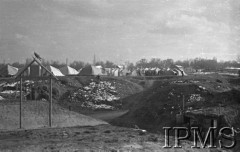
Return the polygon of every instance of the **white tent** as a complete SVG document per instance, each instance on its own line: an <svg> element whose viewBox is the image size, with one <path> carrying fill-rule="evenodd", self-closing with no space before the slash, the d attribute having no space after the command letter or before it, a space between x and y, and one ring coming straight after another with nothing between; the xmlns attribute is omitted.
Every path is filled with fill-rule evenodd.
<svg viewBox="0 0 240 152"><path fill-rule="evenodd" d="M96 66L94 67L100 69L104 68L100 65L98 65Z"/></svg>
<svg viewBox="0 0 240 152"><path fill-rule="evenodd" d="M105 73L110 76L111 74L112 76L112 69L110 68L105 68Z"/></svg>
<svg viewBox="0 0 240 152"><path fill-rule="evenodd" d="M123 76L126 76L131 74L131 72L129 70L125 69L124 68L121 72Z"/></svg>
<svg viewBox="0 0 240 152"><path fill-rule="evenodd" d="M61 68L60 67L60 72L61 70L62 74L67 75L77 75L79 72L75 69L69 66L65 66Z"/></svg>
<svg viewBox="0 0 240 152"><path fill-rule="evenodd" d="M113 70L113 75L116 76L120 76L120 70L118 68Z"/></svg>
<svg viewBox="0 0 240 152"><path fill-rule="evenodd" d="M58 76L64 76L60 70L52 66L48 66L46 67L51 73L52 71L53 75Z"/></svg>
<svg viewBox="0 0 240 152"><path fill-rule="evenodd" d="M0 76L4 77L9 76L13 76L17 74L18 70L19 69L10 65L7 65L5 66L1 69L0 70Z"/></svg>
<svg viewBox="0 0 240 152"><path fill-rule="evenodd" d="M133 70L131 74L131 76L139 76L139 74L137 70Z"/></svg>
<svg viewBox="0 0 240 152"><path fill-rule="evenodd" d="M172 64L171 69L176 72L178 76L182 76L182 72L184 76L188 75L186 74L183 67L179 65L173 65Z"/></svg>
<svg viewBox="0 0 240 152"><path fill-rule="evenodd" d="M105 75L101 72L103 71L99 68L97 68L94 66L89 65L89 66L84 67L79 73L78 75L86 76L95 75Z"/></svg>

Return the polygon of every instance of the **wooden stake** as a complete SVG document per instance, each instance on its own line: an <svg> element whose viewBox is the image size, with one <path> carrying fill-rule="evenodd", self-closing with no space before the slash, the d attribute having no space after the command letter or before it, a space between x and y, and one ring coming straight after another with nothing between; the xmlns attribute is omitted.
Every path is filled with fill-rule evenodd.
<svg viewBox="0 0 240 152"><path fill-rule="evenodd" d="M185 96L183 94L183 113L185 113Z"/></svg>
<svg viewBox="0 0 240 152"><path fill-rule="evenodd" d="M22 76L20 79L20 110L19 108L20 116L20 121L19 119L20 125L20 130L22 127Z"/></svg>
<svg viewBox="0 0 240 152"><path fill-rule="evenodd" d="M49 126L52 127L52 78L50 78L50 95L49 99L50 97L49 106Z"/></svg>

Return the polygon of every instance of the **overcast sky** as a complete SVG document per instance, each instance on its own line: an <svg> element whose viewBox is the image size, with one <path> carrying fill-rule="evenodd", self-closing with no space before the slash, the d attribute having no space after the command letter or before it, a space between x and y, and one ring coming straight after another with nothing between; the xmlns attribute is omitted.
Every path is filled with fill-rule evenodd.
<svg viewBox="0 0 240 152"><path fill-rule="evenodd" d="M233 60L240 51L240 1L236 0L0 0L0 61L13 62L18 61L23 62L25 58L30 57L34 51L38 52L42 57L48 60L58 60L64 62L67 57L69 61L78 60L89 62L93 62L93 55L96 54L98 60L108 60L120 63L128 60L134 62L142 58L163 58L161 59L172 58L175 60L199 57L210 58L216 57L220 60Z"/></svg>

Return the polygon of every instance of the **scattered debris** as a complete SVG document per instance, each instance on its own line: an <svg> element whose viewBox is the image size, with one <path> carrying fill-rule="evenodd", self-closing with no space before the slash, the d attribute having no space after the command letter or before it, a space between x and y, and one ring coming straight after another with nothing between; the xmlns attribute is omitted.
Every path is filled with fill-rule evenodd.
<svg viewBox="0 0 240 152"><path fill-rule="evenodd" d="M205 87L201 86L199 86L199 88L205 91L207 89Z"/></svg>
<svg viewBox="0 0 240 152"><path fill-rule="evenodd" d="M139 133L139 135L143 135L147 133L147 131L143 129L141 129L136 125L135 124L134 130L138 131Z"/></svg>
<svg viewBox="0 0 240 152"><path fill-rule="evenodd" d="M115 87L109 82L105 81L100 81L99 83L93 82L92 82L88 85L80 88L72 92L68 95L68 100L71 102L80 102L82 103L81 106L93 109L114 109L115 107L115 102L119 101L120 97L119 97ZM120 104L122 103L118 103L118 105Z"/></svg>
<svg viewBox="0 0 240 152"><path fill-rule="evenodd" d="M0 95L5 98L10 99L18 97L20 95L20 91L12 90L6 90L2 92L0 92Z"/></svg>
<svg viewBox="0 0 240 152"><path fill-rule="evenodd" d="M184 81L179 80L175 81L172 81L171 84L182 83L187 83Z"/></svg>
<svg viewBox="0 0 240 152"><path fill-rule="evenodd" d="M196 84L197 83L198 83L200 82L195 80L191 80L188 82Z"/></svg>
<svg viewBox="0 0 240 152"><path fill-rule="evenodd" d="M191 94L188 100L188 102L195 102L204 101L204 100L203 96L202 98L200 94Z"/></svg>

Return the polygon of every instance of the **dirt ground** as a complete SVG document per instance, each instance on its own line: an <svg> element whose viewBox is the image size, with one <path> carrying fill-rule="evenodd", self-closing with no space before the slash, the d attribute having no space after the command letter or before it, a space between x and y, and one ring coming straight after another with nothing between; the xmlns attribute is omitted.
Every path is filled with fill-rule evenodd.
<svg viewBox="0 0 240 152"><path fill-rule="evenodd" d="M109 151L113 152L138 151L151 151L162 152L160 151L173 152L179 151L186 152L205 152L232 151L223 149L210 149L206 148L194 149L191 148L192 144L190 141L181 141L183 148L177 149L172 148L168 149L164 149L165 138L163 133L159 131L168 121L170 125L175 125L175 119L172 115L178 112L181 108L182 94L190 100L192 94L198 94L205 99L190 105L194 108L204 107L210 105L213 107L217 106L223 98L230 99L221 104L225 105L225 109L238 110L239 100L239 79L219 76L213 76L195 76L180 78L174 77L165 77L153 79L148 78L144 79L134 79L134 78L111 80L118 82L122 85L116 86L121 95L124 105L122 110L114 111L85 111L71 109L71 113L74 111L80 113L85 114L94 118L103 120L119 126L115 126L105 123L101 125L91 126L78 125L75 127L49 128L7 131L0 131L0 151L7 152L12 151L20 152L31 151L62 152L62 151L69 152L100 152ZM147 129L147 133L143 133L138 130L132 128L137 124L140 128ZM230 120L234 126L238 126L240 121L234 118ZM85 79L77 82L88 82ZM110 78L102 78L110 81ZM91 123L87 119L86 124ZM171 143L173 146L173 139L171 138ZM46 110L43 106L42 111ZM68 111L67 107L64 111ZM227 112L225 115L229 115ZM129 128L124 128L128 126Z"/></svg>
<svg viewBox="0 0 240 152"><path fill-rule="evenodd" d="M115 111L106 111L96 112L91 114L87 114L88 116L98 119L108 122L109 122L114 119L119 117L127 113L129 111L127 110L119 110Z"/></svg>
<svg viewBox="0 0 240 152"><path fill-rule="evenodd" d="M22 104L22 128L29 129L34 129L41 128L49 126L49 117L48 113L49 111L48 106L49 108L49 102L47 101L24 101ZM65 109L54 103L53 105L52 112L52 126L55 127L61 127L82 126L93 126L101 124L107 124L106 122L84 115ZM11 130L18 129L19 127L19 102L2 101L0 104L0 130Z"/></svg>
<svg viewBox="0 0 240 152"><path fill-rule="evenodd" d="M163 126L176 126L175 116L182 110L183 100L183 95L185 99L185 109L193 111L193 110L213 108L211 109L218 109L221 104L221 113L225 119L228 124L234 127L239 127L239 121L238 121L240 94L239 95L240 90L235 88L240 87L239 81L237 77L230 77L218 75L215 75L210 75L202 76L196 75L184 77L156 78L150 87L145 88L142 92L135 94L124 99L123 104L123 108L130 110L127 114L111 122L115 125L125 126L132 127L136 124L142 128L153 131L157 132L162 129ZM136 83L142 83L142 81L136 81ZM145 85L146 84L149 80L145 81Z"/></svg>
<svg viewBox="0 0 240 152"><path fill-rule="evenodd" d="M142 134L138 131L133 129L113 126L109 125L101 125L93 127L80 127L62 128L58 128L31 130L20 130L16 131L0 132L0 152L7 152L11 151L16 152L43 152L103 152L107 151L114 152L126 152L124 151L133 152L145 151L168 152L173 152L177 151L182 152L188 151L189 152L215 152L220 150L218 149L190 149L191 143L184 141L180 143L184 148L176 149L164 149L164 136L150 133Z"/></svg>

